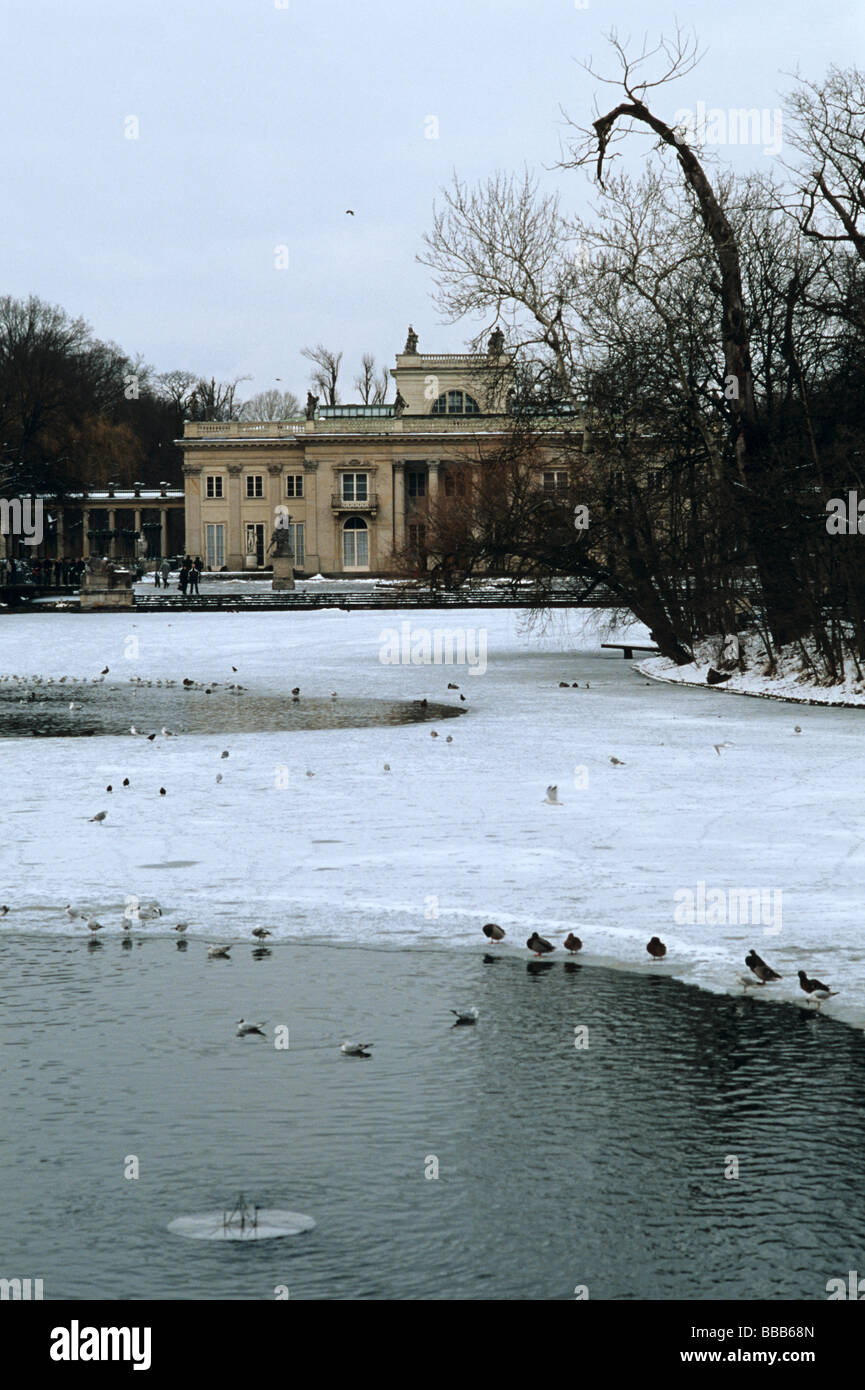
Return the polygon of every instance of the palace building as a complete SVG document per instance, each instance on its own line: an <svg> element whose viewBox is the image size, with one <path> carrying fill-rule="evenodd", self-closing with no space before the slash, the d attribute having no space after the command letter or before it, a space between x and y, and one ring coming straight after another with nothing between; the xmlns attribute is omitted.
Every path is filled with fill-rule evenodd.
<svg viewBox="0 0 865 1390"><path fill-rule="evenodd" d="M269 568L271 540L276 523L288 527L296 574L385 575L405 572L413 555L424 565L424 515L442 491L449 493L457 487L459 469L478 457L478 446L506 436L509 429L508 398L514 371L500 331L492 334L487 354L420 354L413 329L391 372L396 388L396 404L319 406L310 395L305 419L277 423L187 422L183 439L186 509L186 551L201 556L209 570Z"/></svg>

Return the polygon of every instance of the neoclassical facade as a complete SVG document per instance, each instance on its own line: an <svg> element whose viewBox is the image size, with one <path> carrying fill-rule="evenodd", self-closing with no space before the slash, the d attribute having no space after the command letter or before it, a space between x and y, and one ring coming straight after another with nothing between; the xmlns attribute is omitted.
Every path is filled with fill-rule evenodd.
<svg viewBox="0 0 865 1390"><path fill-rule="evenodd" d="M487 354L420 354L413 329L391 372L396 388L396 404L319 406L310 397L305 420L273 423L206 422L187 423L182 441L186 500L186 550L200 555L209 569L263 569L271 564L270 544L276 520L289 528L297 573L350 576L396 574L412 567L405 557L424 554L424 515L442 490L454 490L461 462L477 457L479 443L505 437L509 427L507 408L512 369L500 334L493 334Z"/></svg>

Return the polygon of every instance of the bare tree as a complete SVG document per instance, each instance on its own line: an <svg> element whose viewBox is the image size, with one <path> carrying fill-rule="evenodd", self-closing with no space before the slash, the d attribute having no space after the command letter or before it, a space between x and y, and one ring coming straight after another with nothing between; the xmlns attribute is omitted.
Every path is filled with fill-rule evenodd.
<svg viewBox="0 0 865 1390"><path fill-rule="evenodd" d="M324 399L326 405L335 405L339 403L338 386L339 371L343 353L335 353L320 343L313 348L306 347L301 350L301 355L311 362L314 368L310 378L313 386Z"/></svg>
<svg viewBox="0 0 865 1390"><path fill-rule="evenodd" d="M239 418L246 421L285 421L297 418L301 415L300 403L292 391L281 391L276 388L269 388L253 396L240 407Z"/></svg>
<svg viewBox="0 0 865 1390"><path fill-rule="evenodd" d="M236 403L237 390L241 382L250 378L244 377L217 384L213 376L209 382L202 378L197 381L189 397L187 408L187 417L194 421L226 421L238 418L239 407Z"/></svg>
<svg viewBox="0 0 865 1390"><path fill-rule="evenodd" d="M857 68L842 69L833 65L823 82L803 81L787 97L793 120L787 130L787 140L804 157L796 171L798 200L797 213L802 231L807 236L823 242L850 244L861 261L865 261L865 75Z"/></svg>
<svg viewBox="0 0 865 1390"><path fill-rule="evenodd" d="M386 366L377 371L374 355L370 353L363 353L361 360L361 373L354 378L354 387L358 392L363 403L376 405L384 404L389 386L389 376Z"/></svg>

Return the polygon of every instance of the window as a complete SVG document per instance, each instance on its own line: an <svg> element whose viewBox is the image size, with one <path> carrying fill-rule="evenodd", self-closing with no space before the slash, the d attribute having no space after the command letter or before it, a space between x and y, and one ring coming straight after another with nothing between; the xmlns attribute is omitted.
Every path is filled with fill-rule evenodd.
<svg viewBox="0 0 865 1390"><path fill-rule="evenodd" d="M448 469L444 474L444 492L446 497L463 497L465 494L465 476L460 472L456 472Z"/></svg>
<svg viewBox="0 0 865 1390"><path fill-rule="evenodd" d="M286 496L290 498L303 498L303 475L286 475Z"/></svg>
<svg viewBox="0 0 865 1390"><path fill-rule="evenodd" d="M479 408L475 399L467 393L459 390L452 390L440 395L433 405L431 413L435 415L444 415L479 414Z"/></svg>
<svg viewBox="0 0 865 1390"><path fill-rule="evenodd" d="M224 494L223 491L223 477L220 475L206 475L206 498L211 499L222 498Z"/></svg>
<svg viewBox="0 0 865 1390"><path fill-rule="evenodd" d="M413 524L408 527L409 533L409 548L419 556L425 554L426 530L425 524Z"/></svg>
<svg viewBox="0 0 865 1390"><path fill-rule="evenodd" d="M209 569L216 570L223 568L225 561L225 526L220 524L206 524L206 563Z"/></svg>
<svg viewBox="0 0 865 1390"><path fill-rule="evenodd" d="M426 496L426 473L421 471L409 471L407 475L408 495L411 498L419 498Z"/></svg>
<svg viewBox="0 0 865 1390"><path fill-rule="evenodd" d="M343 531L343 569L367 569L369 565L369 535L366 523L362 518L354 517L346 521Z"/></svg>
<svg viewBox="0 0 865 1390"><path fill-rule="evenodd" d="M249 498L259 498L263 497L263 475L247 475L246 480L246 496Z"/></svg>
<svg viewBox="0 0 865 1390"><path fill-rule="evenodd" d="M293 564L296 569L305 569L304 527L304 523L290 523L288 527L290 542L293 558Z"/></svg>
<svg viewBox="0 0 865 1390"><path fill-rule="evenodd" d="M247 559L254 556L256 565L260 567L264 565L265 545L264 533L265 528L263 523L246 523L246 551Z"/></svg>
<svg viewBox="0 0 865 1390"><path fill-rule="evenodd" d="M366 502L368 498L368 475L364 473L342 473L342 500L349 502Z"/></svg>
<svg viewBox="0 0 865 1390"><path fill-rule="evenodd" d="M543 489L546 494L558 496L566 495L568 491L569 479L567 470L555 470L543 472Z"/></svg>

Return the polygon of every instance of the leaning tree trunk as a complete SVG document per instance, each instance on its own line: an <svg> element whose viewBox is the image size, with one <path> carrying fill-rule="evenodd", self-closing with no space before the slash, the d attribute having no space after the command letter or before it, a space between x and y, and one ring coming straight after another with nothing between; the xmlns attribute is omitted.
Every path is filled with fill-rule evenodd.
<svg viewBox="0 0 865 1390"><path fill-rule="evenodd" d="M735 234L695 153L671 127L652 113L642 101L634 99L620 104L593 123L598 139L597 177L603 184L603 162L612 129L620 116L636 120L648 126L675 151L685 179L697 199L703 224L715 250L721 278L722 338L732 426L738 488L742 501L737 510L742 518L750 549L758 572L766 610L767 623L776 643L783 646L806 631L809 623L798 598L799 587L792 557L781 537L778 503L768 486L767 453L757 417L753 373L745 315L739 254Z"/></svg>

